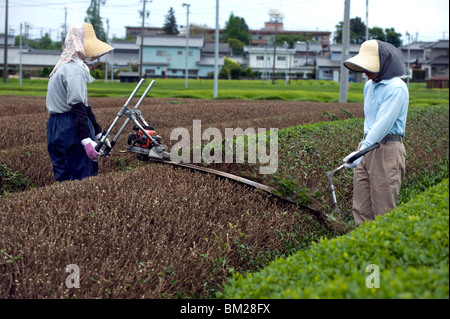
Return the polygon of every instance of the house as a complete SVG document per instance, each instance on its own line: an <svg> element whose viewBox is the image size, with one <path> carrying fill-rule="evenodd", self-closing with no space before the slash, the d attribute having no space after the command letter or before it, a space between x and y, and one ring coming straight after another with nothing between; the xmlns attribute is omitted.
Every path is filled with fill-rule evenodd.
<svg viewBox="0 0 450 319"><path fill-rule="evenodd" d="M440 40L424 46L424 60L422 67L426 72L426 77L428 80L438 76L440 79L447 78L447 86L448 88L449 66L449 40Z"/></svg>
<svg viewBox="0 0 450 319"><path fill-rule="evenodd" d="M15 36L13 35L8 35L8 47L12 47L15 46ZM0 46L3 47L4 47L5 39L5 34L0 34Z"/></svg>
<svg viewBox="0 0 450 319"><path fill-rule="evenodd" d="M187 41L185 36L165 35L144 36L143 47L143 57L142 70L146 75L154 77L161 77L180 78L185 77L186 67L187 60L188 77L200 78L208 77L209 73L214 72L215 63L215 59L211 52L211 47L207 44L205 53L203 55L202 51L205 46L204 38L200 36L190 36ZM224 63L225 52L228 52L227 46L222 46L222 56L220 54L218 64L220 68ZM140 44L140 35L135 42ZM188 56L186 60L186 49L188 45Z"/></svg>
<svg viewBox="0 0 450 319"><path fill-rule="evenodd" d="M324 49L321 56L317 58L318 79L328 80L332 80L338 82L340 81L340 71L342 63L342 44L331 44L328 48ZM349 80L352 82L359 82L363 81L362 73L360 73L349 70ZM359 53L360 44L350 44L349 49L349 54L348 58L352 57Z"/></svg>
<svg viewBox="0 0 450 319"><path fill-rule="evenodd" d="M22 62L22 69L24 73L28 73L30 77L34 70L37 76L36 70L39 70L39 74L46 67L50 72L60 59L61 51L57 50L40 50L34 49L27 47L23 47L21 51L19 47L9 47L7 51L8 53L8 64L9 72L17 73ZM4 53L3 47L0 51L0 57L1 69L3 69Z"/></svg>
<svg viewBox="0 0 450 319"><path fill-rule="evenodd" d="M186 68L186 41L188 44L188 76L192 76L197 77L199 72L195 65L200 59L200 51L204 44L203 38L195 37L189 37L188 42L185 37L169 35L154 35L150 36L144 36L143 43L142 72L149 76L163 77L167 76L174 77L184 77ZM136 43L140 43L141 39L140 34L137 38Z"/></svg>
<svg viewBox="0 0 450 319"><path fill-rule="evenodd" d="M140 61L139 60L139 51L140 47L135 42L125 41L112 41L111 46L115 49L109 54L101 58L100 61L105 62L107 56L109 65L114 65L114 68L131 68L132 65L139 65Z"/></svg>
<svg viewBox="0 0 450 319"><path fill-rule="evenodd" d="M205 42L203 47L201 50L201 56L200 61L197 62L198 67L202 68L201 77L203 77L206 71L206 76L209 76L214 71L215 65L215 43ZM219 70L224 65L224 61L225 57L229 55L230 49L228 43L219 43L218 50L218 64Z"/></svg>
<svg viewBox="0 0 450 319"><path fill-rule="evenodd" d="M290 31L284 30L282 22L277 22L272 21L268 22L265 22L264 28L260 30L249 30L251 36L250 45L261 45L259 46L269 45L273 42L273 38L276 32L277 35L301 35L310 36L315 42L320 44L323 47L327 47L330 43L330 38L331 32L325 31Z"/></svg>
<svg viewBox="0 0 450 319"><path fill-rule="evenodd" d="M251 34L250 45L257 46L261 46L270 45L273 41L273 37L276 30L277 35L301 35L310 36L314 42L318 43L323 47L327 47L330 43L330 37L332 33L328 31L294 31L284 30L283 23L281 22L276 22L270 21L265 23L263 28L258 30L250 29L249 32ZM200 33L204 36L205 42L214 42L215 36L215 28L211 28L191 25L191 27L196 27L201 29ZM135 39L142 34L142 27L136 27L126 26L126 34L127 38ZM162 28L150 27L144 27L144 36L161 35L166 34ZM223 33L223 29L219 29L219 36Z"/></svg>
<svg viewBox="0 0 450 319"><path fill-rule="evenodd" d="M262 47L260 46L244 46L244 51L247 58L247 63L254 73L256 71L261 72L263 78L270 78L270 74L272 74L274 66L274 50L275 52L275 60L276 58L275 67L275 73L294 73L298 71L294 66L294 60L295 50L284 47L277 46L276 51L273 47L267 46Z"/></svg>
<svg viewBox="0 0 450 319"><path fill-rule="evenodd" d="M420 68L421 64L425 62L424 53L424 48L429 45L433 43L434 42L428 42L416 41L404 46L403 46L399 48L401 50L404 57L404 60L408 62L408 53L409 55L409 64L410 68Z"/></svg>
<svg viewBox="0 0 450 319"><path fill-rule="evenodd" d="M142 27L125 26L126 32L126 39L132 39L136 40L138 36L142 35ZM146 36L159 35L163 35L167 33L162 29L164 28L152 27L144 27L144 37Z"/></svg>

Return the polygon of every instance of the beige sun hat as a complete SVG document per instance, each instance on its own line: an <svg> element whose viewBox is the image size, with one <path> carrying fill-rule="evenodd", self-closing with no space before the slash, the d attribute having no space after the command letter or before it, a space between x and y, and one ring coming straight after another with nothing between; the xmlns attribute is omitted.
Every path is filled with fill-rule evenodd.
<svg viewBox="0 0 450 319"><path fill-rule="evenodd" d="M349 59L344 62L344 66L351 70L358 72L363 72L367 71L373 73L380 73L380 65L379 46L377 40L368 40L361 44L359 53L355 56Z"/></svg>
<svg viewBox="0 0 450 319"><path fill-rule="evenodd" d="M85 36L84 41L84 46L86 57L92 57L92 59L96 59L115 49L106 43L102 41L97 39L94 29L92 24L87 23L83 23L84 27Z"/></svg>

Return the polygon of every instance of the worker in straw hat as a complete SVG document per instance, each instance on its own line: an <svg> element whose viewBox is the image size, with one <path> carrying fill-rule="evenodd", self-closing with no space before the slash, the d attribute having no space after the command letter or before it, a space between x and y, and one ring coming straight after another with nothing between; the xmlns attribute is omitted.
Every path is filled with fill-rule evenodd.
<svg viewBox="0 0 450 319"><path fill-rule="evenodd" d="M86 62L95 60L113 50L111 46L97 39L92 24L82 23L71 27L65 39L65 47L58 62L50 74L46 102L46 106L50 115L47 124L47 147L52 164L55 180L59 182L67 180L80 179L90 176L97 175L98 171L97 159L102 153L95 150L96 142L101 136L102 130L92 110L87 101L87 84L94 81Z"/></svg>
<svg viewBox="0 0 450 319"><path fill-rule="evenodd" d="M364 72L368 79L364 88L364 137L357 149L362 150L378 142L381 146L350 164L346 161L358 151L353 152L343 159L345 168L354 168L353 191L353 214L356 226L366 221L373 220L377 215L381 215L395 208L405 170L406 151L403 142L409 99L408 89L401 77L409 73L403 61L403 56L400 50L388 43L377 40L368 40L361 45L359 53L344 62L345 67L356 72Z"/></svg>

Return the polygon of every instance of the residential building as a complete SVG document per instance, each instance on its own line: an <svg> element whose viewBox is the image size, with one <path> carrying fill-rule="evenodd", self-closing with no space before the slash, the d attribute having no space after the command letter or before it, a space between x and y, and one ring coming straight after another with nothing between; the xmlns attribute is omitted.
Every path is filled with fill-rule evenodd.
<svg viewBox="0 0 450 319"><path fill-rule="evenodd" d="M185 36L163 35L144 36L143 47L143 59L142 68L144 73L150 76L175 78L180 77L185 77L186 68L188 71L188 77L200 78L208 77L209 73L214 72L215 63L215 59L211 52L213 52L210 45L205 46L204 38L197 36L190 36L187 41ZM222 45L222 53L219 57L218 64L220 68L224 63L224 57L228 50L227 45ZM188 46L187 68L186 65L186 48ZM135 42L140 44L140 35ZM205 54L201 53L205 47Z"/></svg>
<svg viewBox="0 0 450 319"><path fill-rule="evenodd" d="M143 44L142 71L149 76L164 77L168 76L173 77L184 77L186 68L186 38L172 35L155 35L151 36L144 36ZM188 42L188 77L192 76L197 77L199 72L195 65L200 59L200 51L204 44L203 38L195 37L189 37ZM135 42L140 43L140 35Z"/></svg>
<svg viewBox="0 0 450 319"><path fill-rule="evenodd" d="M142 34L142 27L125 26L126 32L126 39L135 39ZM166 34L163 28L153 27L144 27L144 36L161 35L162 35Z"/></svg>
<svg viewBox="0 0 450 319"><path fill-rule="evenodd" d="M448 84L449 72L449 40L440 40L433 43L424 46L424 62L421 67L426 71L426 78L431 79L435 77L440 77L438 78L446 77Z"/></svg>
<svg viewBox="0 0 450 319"><path fill-rule="evenodd" d="M270 21L264 23L264 28L258 30L250 29L249 32L251 35L250 45L261 46L269 45L273 42L273 38L275 31L275 27L278 35L301 35L310 36L312 40L324 47L330 46L330 37L333 32L325 31L294 31L284 30L283 23L281 22L276 22ZM193 26L191 27L202 28L201 32L204 37L204 42L214 42L215 34L215 29L201 26ZM135 39L142 33L142 27L136 27L126 26L126 38ZM159 35L166 34L162 28L150 27L144 27L144 36ZM223 32L222 28L219 32L219 37ZM179 30L183 33L183 28Z"/></svg>
<svg viewBox="0 0 450 319"><path fill-rule="evenodd" d="M328 32L323 38L316 38L321 41L296 42L293 48L289 49L285 46L277 46L275 58L275 73L303 78L310 78L314 75L314 79L340 81L342 43L329 45L327 41ZM143 51L143 72L152 77L184 78L186 69L186 36L165 35L160 28L146 28ZM421 69L426 71L426 81L442 81L435 85L448 87L449 67L449 40L440 40L435 42L416 42L400 47L406 64L412 69ZM277 27L277 34L290 31L284 31L281 23L267 22L263 30L258 31L262 38L252 40L259 45L245 45L243 55L233 56L227 43L219 43L219 68L224 65L224 58L227 57L241 64L243 68L249 67L254 71L260 71L264 78L270 78L273 70L274 49L269 39L274 33L274 28ZM108 62L108 73L121 68L123 78L130 82L133 76L138 77L136 70L139 66L140 58L141 28L135 27L127 27L127 34L136 36L136 41L115 41L111 43L115 50L111 53L100 58L100 62ZM22 58L22 68L28 76L38 73L45 73L45 68L51 70L60 58L61 50L36 50L25 46L22 50L22 55L18 54L20 50L14 43L14 36L8 36L8 64L10 72L17 73L19 69L20 55ZM192 78L200 78L211 77L214 71L215 63L215 43L207 41L207 33L203 36L191 35L188 40L188 76ZM350 71L349 76L350 81L361 82L365 80L364 74ZM352 44L349 49L351 57L358 54L360 46ZM4 50L0 49L0 70L2 67ZM0 34L0 47L4 47L1 41L5 39ZM408 50L410 59L408 64ZM123 73L132 71L136 73Z"/></svg>
<svg viewBox="0 0 450 319"><path fill-rule="evenodd" d="M405 61L408 62L408 52L409 54L409 64L410 68L417 68L414 66L418 66L425 62L424 53L424 48L429 45L433 43L434 42L426 42L416 41L406 45L405 45L399 48L402 51L404 58Z"/></svg>
<svg viewBox="0 0 450 319"><path fill-rule="evenodd" d="M115 49L111 53L106 56L110 65L114 65L114 68L131 68L133 64L137 67L140 63L139 58L139 51L140 47L134 40L133 42L127 41L112 41L111 46ZM106 59L102 56L101 60L103 63Z"/></svg>
<svg viewBox="0 0 450 319"><path fill-rule="evenodd" d="M7 51L8 53L8 64L9 72L15 73L19 72L20 63L22 62L22 69L25 74L29 73L34 70L35 71L39 71L39 74L45 67L51 71L58 62L60 58L61 51L57 50L40 50L24 47L21 52L19 47L15 46L16 47L9 47ZM3 69L4 51L1 47L0 54L0 59L1 69Z"/></svg>
<svg viewBox="0 0 450 319"><path fill-rule="evenodd" d="M8 35L8 47L12 47L15 46L15 36L13 35ZM0 46L4 47L5 39L5 34L0 34Z"/></svg>
<svg viewBox="0 0 450 319"><path fill-rule="evenodd" d="M328 48L324 49L321 55L317 59L318 79L328 80L332 80L338 82L340 81L340 71L342 63L342 44L331 44ZM352 82L359 82L363 81L362 73L359 73L349 70L349 80ZM349 59L359 53L360 44L351 44L349 47Z"/></svg>
<svg viewBox="0 0 450 319"><path fill-rule="evenodd" d="M273 42L273 38L276 32L277 35L300 35L311 36L313 40L317 43L319 43L322 47L326 47L330 45L330 38L331 32L325 31L290 31L284 30L282 22L272 22L265 22L264 28L260 30L249 30L251 36L250 45L261 45L259 46L269 45Z"/></svg>
<svg viewBox="0 0 450 319"><path fill-rule="evenodd" d="M263 78L268 79L273 72L274 64L274 48L267 46L262 47L260 46L245 46L244 51L247 57L247 65L251 68L253 72L257 71L261 72ZM295 50L284 47L277 47L275 54L275 73L294 73L300 70L299 68L294 66L294 60Z"/></svg>

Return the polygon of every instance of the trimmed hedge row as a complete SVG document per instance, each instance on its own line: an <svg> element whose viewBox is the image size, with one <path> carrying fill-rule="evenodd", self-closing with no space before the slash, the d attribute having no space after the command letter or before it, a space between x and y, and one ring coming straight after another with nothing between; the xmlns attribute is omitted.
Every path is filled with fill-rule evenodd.
<svg viewBox="0 0 450 319"><path fill-rule="evenodd" d="M239 274L235 274L219 297L224 298L396 298L449 298L449 178L410 200L410 201L387 214L377 217L375 221L365 223L347 235L330 240L325 238L318 243L313 243L310 249L295 254L285 259L278 259L261 271L249 275L245 278ZM375 271L366 268L370 265L376 265L379 270L379 288L370 289L366 286L368 282L374 285Z"/></svg>
<svg viewBox="0 0 450 319"><path fill-rule="evenodd" d="M282 129L278 130L279 151L278 170L275 174L263 176L263 183L275 187L281 195L289 196L298 201L309 205L323 211L333 211L328 179L325 173L341 165L344 157L355 149L362 138L363 124L363 119L359 118L345 120L329 122L321 122ZM406 127L405 145L407 153L405 183L409 183L421 178L424 172L441 171L441 165L448 165L449 143L449 105L434 105L425 107L413 107L409 111ZM333 179L339 206L350 223L353 218L351 214L352 183L353 176L352 171L345 169L334 175ZM438 182L442 180L439 176L435 176ZM448 178L448 170L443 174ZM401 195L401 201L407 197ZM248 175L255 174L249 171ZM254 171L259 168L255 166Z"/></svg>

